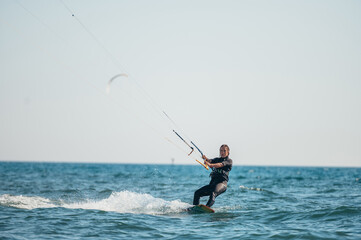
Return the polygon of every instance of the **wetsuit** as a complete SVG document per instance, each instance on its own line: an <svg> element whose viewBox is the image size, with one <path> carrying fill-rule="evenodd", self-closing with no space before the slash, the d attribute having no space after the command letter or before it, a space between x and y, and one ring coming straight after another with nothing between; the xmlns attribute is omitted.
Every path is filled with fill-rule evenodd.
<svg viewBox="0 0 361 240"><path fill-rule="evenodd" d="M213 168L211 175L210 173L211 180L209 184L197 190L194 194L193 205L198 205L200 200L200 197L206 196L210 196L208 201L206 205L210 208L214 203L217 196L225 192L227 188L227 184L229 177L229 172L231 171L232 165L232 161L230 158L226 157L227 158L219 158L211 159L209 162L213 164L216 163L222 163L224 167L218 168Z"/></svg>

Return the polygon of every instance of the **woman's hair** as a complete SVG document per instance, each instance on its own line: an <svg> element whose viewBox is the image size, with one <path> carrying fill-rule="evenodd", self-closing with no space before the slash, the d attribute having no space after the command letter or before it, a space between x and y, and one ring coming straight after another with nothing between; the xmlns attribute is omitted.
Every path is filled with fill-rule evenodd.
<svg viewBox="0 0 361 240"><path fill-rule="evenodd" d="M223 145L222 144L220 148L225 147L228 151L229 153L230 151L230 149L228 145L224 144Z"/></svg>

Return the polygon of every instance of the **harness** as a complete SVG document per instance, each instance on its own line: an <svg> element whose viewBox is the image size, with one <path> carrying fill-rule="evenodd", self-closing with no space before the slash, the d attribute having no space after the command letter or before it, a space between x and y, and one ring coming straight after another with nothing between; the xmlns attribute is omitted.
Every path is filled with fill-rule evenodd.
<svg viewBox="0 0 361 240"><path fill-rule="evenodd" d="M221 177L227 181L228 181L228 178L227 171L224 170L219 168L213 168L211 174L210 172L210 177L212 178Z"/></svg>

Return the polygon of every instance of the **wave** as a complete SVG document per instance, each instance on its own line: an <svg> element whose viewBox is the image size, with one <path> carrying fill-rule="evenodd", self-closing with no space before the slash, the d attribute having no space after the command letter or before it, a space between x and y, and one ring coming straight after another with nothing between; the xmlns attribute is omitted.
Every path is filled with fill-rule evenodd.
<svg viewBox="0 0 361 240"><path fill-rule="evenodd" d="M262 192L273 195L273 194L277 194L273 192L272 191L256 187L247 187L243 185L240 185L239 188L240 189L243 191L257 191Z"/></svg>
<svg viewBox="0 0 361 240"><path fill-rule="evenodd" d="M53 200L37 196L24 196L20 195L16 196L7 194L0 195L0 205L4 206L31 210L41 208L54 208L59 207L71 209L83 209L107 211L122 213L144 214L157 215L183 212L187 208L192 205L182 202L179 200L168 201L160 198L156 198L148 194L137 193L128 191L122 191L120 192L113 192L108 198L99 200L86 199L86 200L78 202L67 203L62 200Z"/></svg>
<svg viewBox="0 0 361 240"><path fill-rule="evenodd" d="M21 196L23 195L15 196L7 194L5 194L0 196L0 205L3 206L19 208L24 209L29 209L29 210L37 208L53 208L58 206L55 204L50 200L46 198L35 196Z"/></svg>
<svg viewBox="0 0 361 240"><path fill-rule="evenodd" d="M247 190L260 191L265 191L265 190L261 188L249 187L247 187L242 185L238 187L241 189Z"/></svg>

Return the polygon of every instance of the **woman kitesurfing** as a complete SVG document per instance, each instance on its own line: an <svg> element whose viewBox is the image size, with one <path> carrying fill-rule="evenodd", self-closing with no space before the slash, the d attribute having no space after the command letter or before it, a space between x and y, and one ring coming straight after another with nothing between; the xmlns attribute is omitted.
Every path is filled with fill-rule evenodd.
<svg viewBox="0 0 361 240"><path fill-rule="evenodd" d="M220 157L212 159L208 159L198 147L191 140L190 142L199 152L202 156L204 163L202 163L196 159L196 161L202 165L207 169L212 168L212 171L210 175L211 179L209 184L204 186L199 189L194 193L193 204L194 206L187 209L187 211L194 212L214 212L214 210L210 208L215 202L215 198L226 191L229 178L229 173L232 169L233 161L229 157L230 150L228 145L224 144L220 147ZM187 141L174 130L173 131L191 150L188 156L192 154L194 149ZM200 204L200 198L204 196L210 196L206 206Z"/></svg>
<svg viewBox="0 0 361 240"><path fill-rule="evenodd" d="M212 168L212 173L210 174L211 180L209 184L204 186L197 190L194 194L193 205L199 205L200 198L204 196L210 196L206 206L211 207L215 202L215 198L226 191L229 177L229 172L231 171L233 162L229 157L230 148L225 144L220 147L220 157L212 159L208 159L205 155L201 155L204 160L204 164Z"/></svg>

